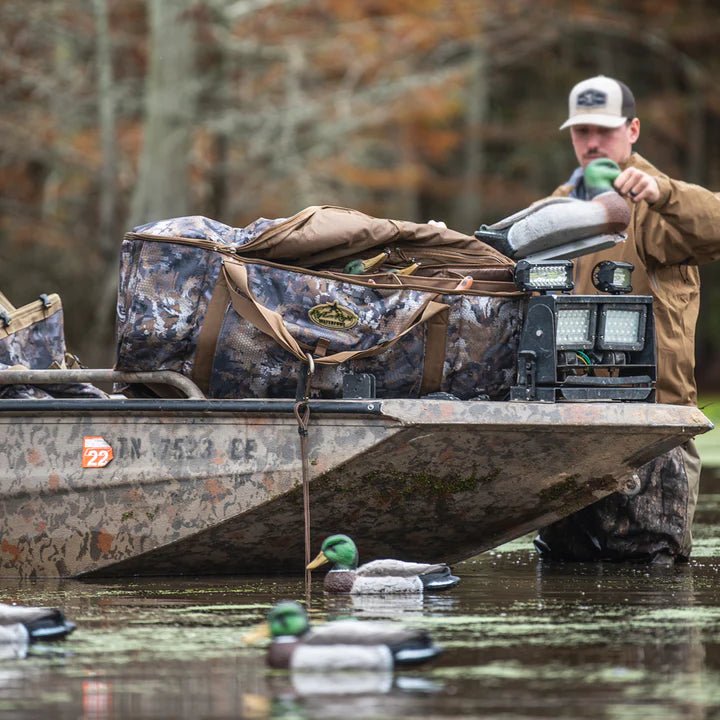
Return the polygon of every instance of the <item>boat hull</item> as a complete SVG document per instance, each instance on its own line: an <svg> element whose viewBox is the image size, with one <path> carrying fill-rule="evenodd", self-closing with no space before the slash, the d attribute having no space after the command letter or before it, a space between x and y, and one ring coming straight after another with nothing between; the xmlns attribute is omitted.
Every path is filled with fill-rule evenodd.
<svg viewBox="0 0 720 720"><path fill-rule="evenodd" d="M298 425L291 401L113 401L3 401L0 411L0 575L19 577L65 577L302 572L305 558L301 452ZM330 533L345 532L357 539L361 557L461 561L579 509L625 486L636 467L713 426L697 408L635 403L541 403L425 400L312 401L307 436L312 547ZM100 438L112 448L113 458L105 467L83 467L81 455L88 438Z"/></svg>

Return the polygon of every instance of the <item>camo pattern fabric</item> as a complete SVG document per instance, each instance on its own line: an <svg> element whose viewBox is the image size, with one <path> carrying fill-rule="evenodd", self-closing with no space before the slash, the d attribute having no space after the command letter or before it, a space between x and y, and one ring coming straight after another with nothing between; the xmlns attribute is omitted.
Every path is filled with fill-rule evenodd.
<svg viewBox="0 0 720 720"><path fill-rule="evenodd" d="M444 295L442 301L450 306L445 358L441 391L450 393L462 399L477 397L493 400L503 400L507 398L510 386L516 381L518 345L523 323L523 304L516 298L511 298L465 295Z"/></svg>
<svg viewBox="0 0 720 720"><path fill-rule="evenodd" d="M0 362L7 366L20 365L33 369L48 369L54 364L58 365L64 361L65 351L63 316L62 310L58 310L42 320L0 339ZM12 329L12 322L7 328Z"/></svg>
<svg viewBox="0 0 720 720"><path fill-rule="evenodd" d="M446 351L440 390L462 399L477 398L504 399L514 378L517 345L522 319L518 299L448 294L438 298L433 293L406 288L380 289L288 270L248 263L247 268L249 286L257 302L282 315L286 328L302 347L312 353L321 342L325 355L371 348L397 337L432 298L449 305ZM209 391L210 397L295 397L299 376L306 372L306 365L229 308L225 315L218 342ZM317 364L311 383L311 396L337 399L342 395L342 377L345 372L371 373L375 376L377 397L420 397L427 337L427 326L422 322L387 349L377 355L347 361L340 366ZM335 302L358 316L358 324L347 330L328 329L314 324L309 318L309 310L316 305Z"/></svg>
<svg viewBox="0 0 720 720"><path fill-rule="evenodd" d="M58 310L39 321L0 340L0 370L7 370L17 365L29 369L42 370L65 367L65 346L63 316L62 310ZM106 398L108 394L88 383L52 383L39 386L23 385L0 385L0 399L43 399L81 397L90 398Z"/></svg>
<svg viewBox="0 0 720 720"><path fill-rule="evenodd" d="M408 326L412 320L433 297L431 293L408 289L383 290L265 266L247 264L249 286L256 300L264 306L281 314L286 327L299 344L313 354L320 341L326 342L326 356L338 352L368 349L394 338ZM299 375L305 373L305 365L271 338L243 319L230 307L226 313L217 345L209 392L211 397L295 397ZM376 375L378 396L411 396L419 394L424 348L424 328L419 326L402 338L383 356L397 354L398 363L379 368L377 358L365 358L334 366L316 365L311 387L315 397L340 397L342 388L342 373L351 371L364 372L382 371ZM358 316L357 324L346 331L317 326L309 318L309 311L313 306L335 302Z"/></svg>
<svg viewBox="0 0 720 720"><path fill-rule="evenodd" d="M652 561L658 554L685 560L690 555L689 524L693 516L688 511L692 501L682 446L675 448L644 465L637 471L641 482L639 491L633 496L615 493L541 530L539 535L541 554L550 559L577 561Z"/></svg>
<svg viewBox="0 0 720 720"><path fill-rule="evenodd" d="M215 220L201 216L183 216L144 224L134 228L133 232L168 237L181 237L208 240L224 245L235 246L241 246L253 240L267 229L285 221L286 217L273 219L259 218L246 227L240 228L232 227Z"/></svg>
<svg viewBox="0 0 720 720"><path fill-rule="evenodd" d="M190 375L192 368L194 352L212 291L216 284L222 261L221 254L190 246L167 242L126 238L122 243L117 311L116 369L131 371L171 370ZM208 240L222 245L238 246L248 242L269 227L283 221L260 218L245 228L234 228L201 216L188 216L147 224L134 228L135 232L168 237L180 237Z"/></svg>
<svg viewBox="0 0 720 720"><path fill-rule="evenodd" d="M52 399L52 396L47 392L39 387L30 385L14 385L0 385L0 399L6 400L13 399ZM16 364L10 365L6 363L0 362L0 370L8 370Z"/></svg>

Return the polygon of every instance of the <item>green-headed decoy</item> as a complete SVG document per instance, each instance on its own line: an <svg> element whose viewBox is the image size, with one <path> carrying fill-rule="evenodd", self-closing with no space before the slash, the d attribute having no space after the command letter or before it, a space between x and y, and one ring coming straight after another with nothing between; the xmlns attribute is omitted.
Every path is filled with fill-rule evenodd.
<svg viewBox="0 0 720 720"><path fill-rule="evenodd" d="M371 258L365 259L354 259L349 261L343 268L343 272L350 274L362 274L382 263L390 255L389 251L383 251L383 252Z"/></svg>
<svg viewBox="0 0 720 720"><path fill-rule="evenodd" d="M621 170L617 163L608 158L599 158L590 162L583 170L583 177L586 190L590 198L594 198L601 193L615 190L613 183L621 172Z"/></svg>
<svg viewBox="0 0 720 720"><path fill-rule="evenodd" d="M324 578L324 590L329 593L374 594L409 593L419 593L449 589L457 585L461 579L452 574L449 565L442 563L423 563L409 562L391 559L379 559L364 564L358 567L358 551L354 542L348 535L338 534L327 537L322 544L320 553L306 568L312 570L328 562L334 565Z"/></svg>
<svg viewBox="0 0 720 720"><path fill-rule="evenodd" d="M311 628L305 608L299 603L292 601L284 601L275 605L268 614L266 628L272 640L267 652L267 663L272 668L308 671L328 671L351 670L385 671L394 667L417 665L428 661L440 654L441 650L424 630L411 628L392 622L347 619L334 621Z"/></svg>

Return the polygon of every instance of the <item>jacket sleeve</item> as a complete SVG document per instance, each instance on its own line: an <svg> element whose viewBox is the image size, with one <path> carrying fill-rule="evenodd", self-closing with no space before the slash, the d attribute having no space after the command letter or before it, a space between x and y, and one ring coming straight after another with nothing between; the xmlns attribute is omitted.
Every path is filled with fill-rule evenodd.
<svg viewBox="0 0 720 720"><path fill-rule="evenodd" d="M700 265L720 259L720 196L700 186L675 180L660 174L655 176L660 190L660 197L656 203L649 205L647 213L641 222L644 251L662 265L672 265L685 264Z"/></svg>

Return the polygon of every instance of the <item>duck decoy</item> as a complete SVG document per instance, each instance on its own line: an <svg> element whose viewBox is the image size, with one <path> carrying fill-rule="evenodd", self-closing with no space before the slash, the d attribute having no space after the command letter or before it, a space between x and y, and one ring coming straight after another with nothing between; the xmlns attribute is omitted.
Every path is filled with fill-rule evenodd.
<svg viewBox="0 0 720 720"><path fill-rule="evenodd" d="M631 213L626 200L614 190L613 182L620 172L619 166L608 158L597 158L582 170L588 201L570 197L549 197L535 202L526 208L492 225L482 225L474 236L511 258L517 260L525 258L536 260L568 259L611 247L625 239L623 234L630 221Z"/></svg>
<svg viewBox="0 0 720 720"><path fill-rule="evenodd" d="M375 267L380 264L389 257L389 251L383 251L383 252L371 258L365 259L354 259L348 262L343 268L343 272L350 274L362 274Z"/></svg>
<svg viewBox="0 0 720 720"><path fill-rule="evenodd" d="M422 264L413 260L410 265L408 265L400 269L389 271L393 274L400 276L409 276L415 273L415 272Z"/></svg>
<svg viewBox="0 0 720 720"><path fill-rule="evenodd" d="M64 638L77 627L74 623L66 619L62 611L56 608L20 606L0 603L0 643L4 638L11 642L24 635L29 642L55 640Z"/></svg>
<svg viewBox="0 0 720 720"><path fill-rule="evenodd" d="M589 197L594 199L597 195L614 190L613 182L617 178L621 171L620 167L612 160L608 158L597 158L589 163L583 170L583 179L586 191Z"/></svg>
<svg viewBox="0 0 720 720"><path fill-rule="evenodd" d="M442 652L426 631L408 627L392 622L346 619L333 621L311 628L306 610L301 604L294 601L281 601L268 612L265 634L269 633L272 640L267 653L267 664L272 668L308 671L331 671L351 670L386 671L398 666L418 665L436 657Z"/></svg>
<svg viewBox="0 0 720 720"><path fill-rule="evenodd" d="M358 566L358 551L354 542L348 535L336 534L325 539L317 556L306 568L312 570L330 561L334 565L324 578L324 590L329 593L373 594L414 593L444 590L454 587L460 582L460 578L452 574L451 569L447 564L441 563L436 564L409 562L391 559L379 559Z"/></svg>

